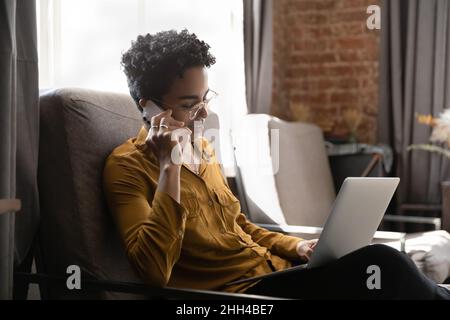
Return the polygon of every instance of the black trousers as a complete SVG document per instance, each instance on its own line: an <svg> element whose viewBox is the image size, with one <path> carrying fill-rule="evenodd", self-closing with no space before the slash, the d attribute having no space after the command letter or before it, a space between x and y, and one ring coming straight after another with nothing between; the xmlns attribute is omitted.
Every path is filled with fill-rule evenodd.
<svg viewBox="0 0 450 320"><path fill-rule="evenodd" d="M264 278L254 286L248 289L245 293L288 298L307 299L450 299L450 291L439 286L421 273L407 255L385 245L372 245L359 249L323 267L308 269L298 269L268 278Z"/></svg>

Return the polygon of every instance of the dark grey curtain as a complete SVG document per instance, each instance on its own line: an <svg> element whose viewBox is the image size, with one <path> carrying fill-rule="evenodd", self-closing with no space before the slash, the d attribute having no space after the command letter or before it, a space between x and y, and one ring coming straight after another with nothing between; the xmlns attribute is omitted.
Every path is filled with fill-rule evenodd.
<svg viewBox="0 0 450 320"><path fill-rule="evenodd" d="M272 97L272 11L272 0L243 0L244 10L244 48L246 89L247 105L249 113L270 113Z"/></svg>
<svg viewBox="0 0 450 320"><path fill-rule="evenodd" d="M378 132L380 141L392 145L396 156L396 173L401 179L398 200L402 203L438 203L441 197L440 182L448 177L447 160L440 156L422 151L406 151L408 145L415 143L427 143L432 129L422 124L418 124L415 118L416 113L437 115L445 108L450 108L450 0L385 0L382 5L380 79L380 103Z"/></svg>
<svg viewBox="0 0 450 320"><path fill-rule="evenodd" d="M36 181L39 132L38 122L39 118L38 99L38 74L37 55L36 16L35 1L25 0L0 0L0 7L0 179L0 198L19 198L22 202L22 210L15 215L9 214L0 216L0 299L11 298L13 264L19 265L29 251L35 232L39 215L38 208L38 198Z"/></svg>

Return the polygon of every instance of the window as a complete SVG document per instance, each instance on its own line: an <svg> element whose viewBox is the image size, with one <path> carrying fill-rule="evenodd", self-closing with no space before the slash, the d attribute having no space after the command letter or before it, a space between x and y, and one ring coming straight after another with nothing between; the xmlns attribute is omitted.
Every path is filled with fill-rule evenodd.
<svg viewBox="0 0 450 320"><path fill-rule="evenodd" d="M208 43L217 60L216 64L209 69L209 77L210 87L221 94L210 108L219 115L221 126L222 157L227 174L232 174L233 159L230 145L229 132L233 124L233 120L246 113L245 96L245 85L243 43L243 15L242 0L191 0L187 1L175 0L37 0L40 88L61 87L79 87L109 91L128 93L126 78L120 67L121 54L131 46L131 40L135 40L138 34L152 33L170 29L180 30L186 28Z"/></svg>

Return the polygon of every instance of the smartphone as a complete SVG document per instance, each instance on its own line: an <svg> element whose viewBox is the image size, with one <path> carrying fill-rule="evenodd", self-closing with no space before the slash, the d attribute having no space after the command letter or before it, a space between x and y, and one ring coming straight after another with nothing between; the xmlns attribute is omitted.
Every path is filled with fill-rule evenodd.
<svg viewBox="0 0 450 320"><path fill-rule="evenodd" d="M143 111L142 118L145 124L149 127L151 126L151 118L165 111L157 105L151 100L147 100L147 101L144 107L143 106Z"/></svg>
<svg viewBox="0 0 450 320"><path fill-rule="evenodd" d="M160 107L150 100L148 100L143 108L143 112L142 117L143 120L147 130L151 127L151 118L165 111ZM178 136L180 137L180 138L179 142L183 145L188 142L190 141L190 137L191 131L190 129L186 129L190 132L186 135L186 134ZM186 136L187 137L185 139L184 136ZM178 134L180 134L179 131ZM184 140L185 142L182 141Z"/></svg>

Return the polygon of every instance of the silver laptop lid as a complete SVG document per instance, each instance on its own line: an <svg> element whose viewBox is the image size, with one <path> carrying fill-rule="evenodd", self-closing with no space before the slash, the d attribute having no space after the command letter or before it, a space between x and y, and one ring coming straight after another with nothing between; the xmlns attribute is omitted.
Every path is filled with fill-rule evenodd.
<svg viewBox="0 0 450 320"><path fill-rule="evenodd" d="M308 268L318 267L326 264L360 248L369 245L378 227L396 189L400 180L399 178L346 178L334 203L333 207L324 227L319 240L308 264Z"/></svg>

